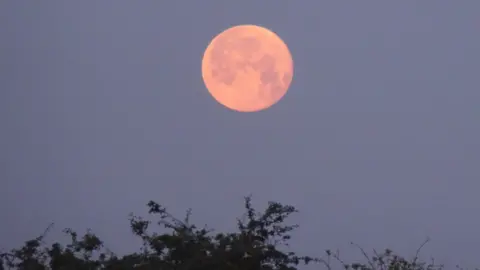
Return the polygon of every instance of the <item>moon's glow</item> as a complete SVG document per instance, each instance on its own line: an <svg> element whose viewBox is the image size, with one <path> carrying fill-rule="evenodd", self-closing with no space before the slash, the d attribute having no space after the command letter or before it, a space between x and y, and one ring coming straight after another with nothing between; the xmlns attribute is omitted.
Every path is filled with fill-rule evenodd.
<svg viewBox="0 0 480 270"><path fill-rule="evenodd" d="M249 112L263 110L277 103L286 93L291 83L293 76L293 61L289 50L285 43L273 32L265 28L253 25L241 25L227 29L216 36L207 47L202 60L202 77L209 92L218 102L233 110L244 112Z"/></svg>

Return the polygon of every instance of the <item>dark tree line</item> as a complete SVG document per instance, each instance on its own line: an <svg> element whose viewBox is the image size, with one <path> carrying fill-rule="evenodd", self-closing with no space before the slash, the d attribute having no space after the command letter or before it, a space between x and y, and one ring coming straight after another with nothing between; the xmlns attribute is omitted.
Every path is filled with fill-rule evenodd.
<svg viewBox="0 0 480 270"><path fill-rule="evenodd" d="M283 248L290 241L290 234L298 225L286 225L287 217L297 211L293 206L285 205L271 201L263 212L258 212L252 207L250 196L245 201L245 216L237 220L238 230L228 233L216 233L212 230L195 226L189 223L190 210L182 221L176 218L160 205L152 201L147 204L150 213L159 217L158 225L167 229L162 233L151 231L152 222L131 214L130 225L132 232L144 242L138 252L122 256L118 256L105 248L100 238L90 231L80 236L69 228L63 231L70 236L70 242L64 245L57 243L49 245L43 242L48 229L40 237L26 242L22 247L0 254L0 269L51 270L94 270L98 269L119 270L229 270L296 270L304 264L316 264L317 269L340 269L433 270L444 269L441 265L418 261L418 249L416 258L408 260L395 254L389 250L369 255L359 247L365 258L364 262L346 263L337 252L326 250L323 258L298 255L294 252L285 252Z"/></svg>

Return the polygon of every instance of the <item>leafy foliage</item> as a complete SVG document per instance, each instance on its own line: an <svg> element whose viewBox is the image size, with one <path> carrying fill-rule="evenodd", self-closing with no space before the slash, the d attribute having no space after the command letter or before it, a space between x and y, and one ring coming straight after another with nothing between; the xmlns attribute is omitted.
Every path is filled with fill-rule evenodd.
<svg viewBox="0 0 480 270"><path fill-rule="evenodd" d="M367 263L346 263L340 257L338 252L327 250L325 258L300 256L293 252L282 251L282 247L287 246L290 239L290 234L298 225L285 225L285 220L293 213L297 211L293 206L285 205L275 202L269 202L267 208L262 212L258 212L251 206L251 197L245 197L245 213L243 218L237 220L238 231L230 233L216 233L206 228L199 228L189 223L190 209L183 220L177 219L158 203L151 201L147 204L150 213L159 217L158 225L167 229L165 233L150 232L151 222L135 215L130 215L130 226L133 233L142 240L143 244L139 252L119 257L105 248L103 242L93 233L88 231L81 237L70 229L63 230L70 238L70 243L66 245L55 243L49 246L43 241L51 226L38 238L25 242L23 247L0 254L0 269L49 270L95 270L99 269L112 270L129 270L133 269L144 270L210 270L214 269L227 270L296 270L299 265L313 263L325 269L333 269L333 262L339 263L343 269L354 269L371 270L375 269L396 270L438 270L444 267L417 261L418 256L409 261L395 254L388 249L371 257L362 249L358 247L367 259Z"/></svg>

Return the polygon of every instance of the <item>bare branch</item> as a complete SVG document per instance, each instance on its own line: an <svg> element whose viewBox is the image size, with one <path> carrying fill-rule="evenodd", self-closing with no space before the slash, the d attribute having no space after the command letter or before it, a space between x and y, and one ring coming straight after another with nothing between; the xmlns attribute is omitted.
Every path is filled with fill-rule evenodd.
<svg viewBox="0 0 480 270"><path fill-rule="evenodd" d="M40 236L36 238L36 240L43 243L43 240L51 229L52 229L54 225L53 221L52 224L51 222Z"/></svg>
<svg viewBox="0 0 480 270"><path fill-rule="evenodd" d="M350 243L355 246L361 251L363 255L367 260L372 269L375 269L375 267L372 261L371 260L371 259L362 247L361 247L357 244L353 242Z"/></svg>
<svg viewBox="0 0 480 270"><path fill-rule="evenodd" d="M421 250L430 240L430 239L428 236L425 241L421 244L417 250L414 258L413 261L414 265L417 261L419 256L419 254Z"/></svg>

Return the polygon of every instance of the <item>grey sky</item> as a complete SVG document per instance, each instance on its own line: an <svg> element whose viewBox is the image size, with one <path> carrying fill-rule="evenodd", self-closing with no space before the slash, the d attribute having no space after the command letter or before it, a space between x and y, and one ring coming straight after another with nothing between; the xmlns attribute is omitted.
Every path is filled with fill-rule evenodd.
<svg viewBox="0 0 480 270"><path fill-rule="evenodd" d="M478 215L480 179L479 75L480 65L480 1L274 1L183 1L0 1L0 179L1 248L12 247L38 234L52 221L57 222L52 235L59 235L62 228L71 227L80 231L91 227L116 252L132 251L134 240L129 235L128 212L144 214L147 200L154 199L182 217L186 208L193 207L193 220L221 230L234 228L234 218L242 213L242 196L252 193L256 207L263 207L267 199L295 205L301 211L293 220L301 225L294 242L296 250L316 255L328 248L341 248L347 257L357 253L347 243L355 241L367 248L392 248L408 255L429 235L433 240L424 251L447 263L478 263L480 219ZM290 90L280 102L268 110L257 113L237 113L220 106L209 95L201 79L200 64L203 51L212 37L229 26L246 23L262 25L276 32L290 47L295 63L295 74Z"/></svg>

